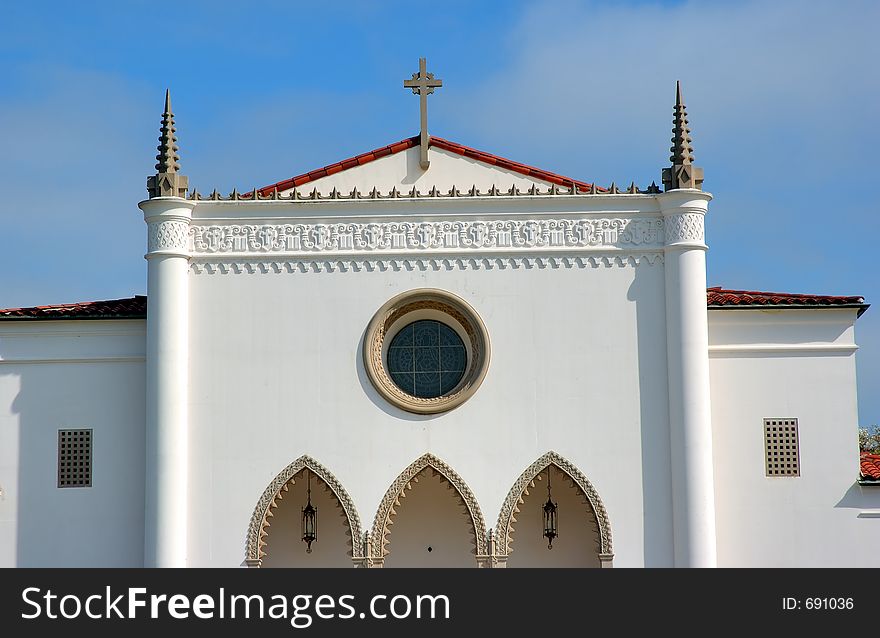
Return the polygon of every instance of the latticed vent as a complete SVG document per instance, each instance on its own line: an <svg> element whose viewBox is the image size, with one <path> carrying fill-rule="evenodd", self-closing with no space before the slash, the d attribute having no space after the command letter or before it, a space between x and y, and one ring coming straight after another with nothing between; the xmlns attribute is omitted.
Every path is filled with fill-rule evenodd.
<svg viewBox="0 0 880 638"><path fill-rule="evenodd" d="M92 429L75 429L73 430L58 430L58 488L77 487L92 487Z"/></svg>
<svg viewBox="0 0 880 638"><path fill-rule="evenodd" d="M767 477L800 476L798 430L797 419L764 419L765 467Z"/></svg>

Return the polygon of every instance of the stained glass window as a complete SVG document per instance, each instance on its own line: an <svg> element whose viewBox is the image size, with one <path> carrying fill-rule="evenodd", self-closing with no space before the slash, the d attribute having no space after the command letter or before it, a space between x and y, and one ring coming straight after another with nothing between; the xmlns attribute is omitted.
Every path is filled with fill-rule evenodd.
<svg viewBox="0 0 880 638"><path fill-rule="evenodd" d="M419 320L408 325L398 332L391 341L387 357L387 369L392 380L400 389L409 394L421 398L436 398L447 394L455 388L461 380L467 366L467 352L462 340L456 331L441 322L433 320Z"/></svg>

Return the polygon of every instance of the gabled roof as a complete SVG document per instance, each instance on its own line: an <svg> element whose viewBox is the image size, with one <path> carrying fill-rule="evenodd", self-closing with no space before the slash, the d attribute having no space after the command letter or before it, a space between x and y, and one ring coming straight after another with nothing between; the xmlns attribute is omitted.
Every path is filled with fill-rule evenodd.
<svg viewBox="0 0 880 638"><path fill-rule="evenodd" d="M874 454L866 452L861 452L860 457L860 475L859 482L863 485L880 485L880 454Z"/></svg>
<svg viewBox="0 0 880 638"><path fill-rule="evenodd" d="M0 309L0 319L142 319L146 317L147 297L138 295L131 298L112 300L41 306L25 308Z"/></svg>
<svg viewBox="0 0 880 638"><path fill-rule="evenodd" d="M859 308L859 317L869 307L861 296L835 296L770 292L724 289L720 287L710 287L707 291L707 300L709 309L755 308L760 307L785 308L805 308L848 307Z"/></svg>
<svg viewBox="0 0 880 638"><path fill-rule="evenodd" d="M859 316L869 307L861 296L830 296L733 290L712 287L707 290L707 304L709 309L770 307L775 308L805 308L854 307L860 309ZM138 295L130 298L22 308L0 309L0 320L5 319L141 319L146 317L147 296Z"/></svg>
<svg viewBox="0 0 880 638"><path fill-rule="evenodd" d="M588 192L592 184L503 158L493 154L478 150L435 136L430 136L429 145L490 165L515 172L525 176L570 188L574 183L582 192ZM306 184L310 182L354 167L363 165L386 156L395 154L420 145L420 136L415 136L302 174L258 189L259 194L265 196L270 195L274 190L283 191Z"/></svg>

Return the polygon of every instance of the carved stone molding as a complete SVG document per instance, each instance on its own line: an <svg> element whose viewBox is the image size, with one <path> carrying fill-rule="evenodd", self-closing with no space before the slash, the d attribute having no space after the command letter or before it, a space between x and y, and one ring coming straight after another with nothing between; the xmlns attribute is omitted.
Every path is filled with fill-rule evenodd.
<svg viewBox="0 0 880 638"><path fill-rule="evenodd" d="M276 476L263 492L252 515L247 532L245 561L249 564L259 564L265 554L263 550L266 543L264 539L269 533L265 530L269 525L268 519L273 516L272 510L278 506L278 501L283 498L283 492L287 492L290 484L294 484L296 475L307 468L322 480L334 495L346 518L348 525L347 533L350 556L354 559L362 559L362 537L360 520L357 511L349 494L329 470L309 456L304 455L288 465Z"/></svg>
<svg viewBox="0 0 880 638"><path fill-rule="evenodd" d="M203 258L195 258L190 266L195 274L241 274L350 272L487 270L524 269L597 268L630 267L663 264L663 254L658 252L640 253L573 255L472 257L340 259L280 259L276 260L260 259L242 259L234 260Z"/></svg>
<svg viewBox="0 0 880 638"><path fill-rule="evenodd" d="M448 411L460 405L475 393L487 373L490 359L490 341L486 327L476 311L463 299L445 290L422 288L407 291L392 298L377 311L366 330L363 351L364 365L373 386L382 397L394 406L406 411L422 414L432 414ZM458 325L466 335L469 346L467 368L459 384L447 394L429 398L416 397L405 392L395 384L387 372L383 358L384 344L386 338L397 324L398 330L406 321L407 316L422 311L433 311L438 320L449 325Z"/></svg>
<svg viewBox="0 0 880 638"><path fill-rule="evenodd" d="M606 511L598 493L583 473L569 461L555 452L551 451L543 455L528 467L519 477L510 490L502 506L497 523L495 533L498 554L508 556L512 550L515 516L518 512L524 493L534 482L539 475L551 464L568 476L583 494L592 508L598 523L600 541L599 554L607 557L613 555L612 544L611 525Z"/></svg>
<svg viewBox="0 0 880 638"><path fill-rule="evenodd" d="M380 560L390 553L387 548L389 528L396 513L395 507L400 507L400 499L405 490L410 489L414 479L425 470L433 471L453 487L467 511L471 521L474 540L474 556L480 557L485 555L486 528L483 516L476 498L464 480L447 464L428 452L408 466L393 482L380 502L374 521L371 535L373 559Z"/></svg>
<svg viewBox="0 0 880 638"><path fill-rule="evenodd" d="M167 220L153 221L148 223L148 252L165 251L188 252L190 243L188 238L189 228L189 224L183 221Z"/></svg>
<svg viewBox="0 0 880 638"><path fill-rule="evenodd" d="M191 249L195 254L313 253L328 252L339 253L421 251L462 252L492 249L531 250L564 247L581 249L643 247L661 247L663 243L663 220L658 218L604 218L600 219L564 219L477 221L446 221L303 224L222 225L194 226L189 229Z"/></svg>
<svg viewBox="0 0 880 638"><path fill-rule="evenodd" d="M665 218L666 225L665 232L665 241L666 245L684 242L698 242L702 243L704 240L704 219L705 215L701 213L685 212L670 215Z"/></svg>
<svg viewBox="0 0 880 638"><path fill-rule="evenodd" d="M546 190L534 184L525 190L514 185L507 189L493 184L488 190L482 191L472 184L471 188L454 186L448 190L442 190L434 186L428 191L421 192L414 186L408 191L394 187L386 193L381 192L374 186L371 190L362 192L357 187L347 192L340 191L334 186L330 192L322 192L313 187L309 192L293 188L283 193L276 188L255 189L245 192L239 192L235 189L226 196L222 195L215 189L208 196L203 196L195 189L187 197L194 201L240 201L244 202L271 201L373 200L392 199L478 198L531 196L536 197L548 197L578 195L659 194L660 190L654 182L644 190L632 183L622 192L613 182L607 189L593 184L588 187L574 184L561 186L553 183Z"/></svg>

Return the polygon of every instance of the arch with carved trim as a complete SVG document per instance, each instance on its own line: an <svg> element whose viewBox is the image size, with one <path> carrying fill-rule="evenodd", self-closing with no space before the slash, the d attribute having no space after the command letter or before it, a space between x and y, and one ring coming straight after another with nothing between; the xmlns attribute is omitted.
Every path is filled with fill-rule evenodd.
<svg viewBox="0 0 880 638"><path fill-rule="evenodd" d="M498 555L508 556L512 552L514 525L519 508L528 489L533 487L540 474L551 465L567 476L590 505L598 523L599 539L599 558L603 566L610 566L613 553L611 527L607 512L597 491L583 473L572 463L554 451L549 451L524 470L511 488L501 508L495 531Z"/></svg>
<svg viewBox="0 0 880 638"><path fill-rule="evenodd" d="M412 484L423 471L432 471L451 487L467 512L470 524L470 530L473 537L473 553L478 560L485 557L486 528L485 521L478 503L472 491L462 478L447 464L430 453L426 453L411 464L395 479L380 502L374 521L371 536L372 558L381 561L388 555L389 528L396 513L395 507L400 507L400 499L408 489L412 489Z"/></svg>
<svg viewBox="0 0 880 638"><path fill-rule="evenodd" d="M362 559L363 555L361 525L357 511L350 496L335 476L326 468L308 455L303 455L284 468L264 490L252 514L247 533L245 562L248 566L259 567L265 554L264 550L269 523L268 519L273 516L272 510L278 507L278 503L296 480L296 476L306 468L324 482L341 509L347 523L346 532L349 554L353 560Z"/></svg>

